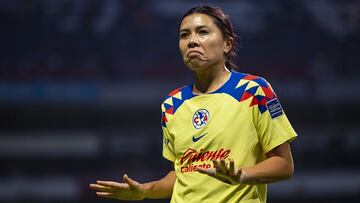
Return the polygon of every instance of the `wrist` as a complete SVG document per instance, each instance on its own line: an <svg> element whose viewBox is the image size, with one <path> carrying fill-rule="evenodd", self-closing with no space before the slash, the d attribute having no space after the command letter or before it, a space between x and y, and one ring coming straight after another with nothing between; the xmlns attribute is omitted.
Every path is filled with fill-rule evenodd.
<svg viewBox="0 0 360 203"><path fill-rule="evenodd" d="M241 174L239 178L239 182L242 183L247 183L245 182L249 179L247 173L244 169L240 169Z"/></svg>
<svg viewBox="0 0 360 203"><path fill-rule="evenodd" d="M143 185L142 183L141 189L142 187L143 195L144 199L149 199L147 198L151 197L151 192L152 184L150 183L144 183Z"/></svg>
<svg viewBox="0 0 360 203"><path fill-rule="evenodd" d="M157 185L159 181L151 181L153 182L149 182L142 184L143 193L144 195L144 199L158 199L159 197L158 198L158 193L156 183Z"/></svg>

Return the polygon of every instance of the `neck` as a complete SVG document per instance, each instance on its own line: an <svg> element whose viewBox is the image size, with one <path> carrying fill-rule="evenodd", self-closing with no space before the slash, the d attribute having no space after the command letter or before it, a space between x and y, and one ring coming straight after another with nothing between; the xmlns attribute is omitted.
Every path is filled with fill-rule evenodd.
<svg viewBox="0 0 360 203"><path fill-rule="evenodd" d="M211 68L207 68L206 70L197 72L194 72L195 82L195 84L193 88L193 92L196 94L204 94L209 93L215 91L225 84L229 76L230 72L230 71L225 68L224 64L220 64L216 66Z"/></svg>

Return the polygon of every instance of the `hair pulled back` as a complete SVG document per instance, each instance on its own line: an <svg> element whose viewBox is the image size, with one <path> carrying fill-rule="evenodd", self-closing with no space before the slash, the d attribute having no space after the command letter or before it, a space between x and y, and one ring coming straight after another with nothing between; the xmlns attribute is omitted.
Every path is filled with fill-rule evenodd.
<svg viewBox="0 0 360 203"><path fill-rule="evenodd" d="M225 59L225 64L228 69L236 69L238 68L235 62L236 61L237 53L236 53L238 46L238 37L233 28L233 26L228 15L225 15L225 14L221 8L215 6L209 5L200 5L202 6L197 6L190 9L184 14L181 20L181 22L187 16L197 13L208 15L210 17L211 17L216 26L221 30L223 37L226 40L232 38L233 42L231 50L227 53L225 55L226 61Z"/></svg>

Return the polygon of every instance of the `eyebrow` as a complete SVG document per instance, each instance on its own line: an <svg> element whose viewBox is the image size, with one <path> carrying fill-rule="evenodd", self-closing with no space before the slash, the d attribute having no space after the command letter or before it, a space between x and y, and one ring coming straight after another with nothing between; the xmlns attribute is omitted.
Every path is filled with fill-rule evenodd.
<svg viewBox="0 0 360 203"><path fill-rule="evenodd" d="M199 26L198 26L194 29L197 30L204 28L208 28L209 27L205 25L201 25ZM180 32L186 32L187 30L187 32L191 29L184 28L186 29L180 29L179 33Z"/></svg>

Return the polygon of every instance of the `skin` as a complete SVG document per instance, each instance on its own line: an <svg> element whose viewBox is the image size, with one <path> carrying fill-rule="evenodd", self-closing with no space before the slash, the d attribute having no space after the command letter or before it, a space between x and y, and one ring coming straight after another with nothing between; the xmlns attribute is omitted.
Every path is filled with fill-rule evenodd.
<svg viewBox="0 0 360 203"><path fill-rule="evenodd" d="M289 179L293 175L294 171L294 166L289 143L285 142L272 150L266 154L267 159L251 167L237 168L234 167L235 164L233 160L229 160L229 164L226 164L226 160L212 160L215 167L214 169L210 168L209 169L197 168L197 172L208 175L226 183L234 185L242 183L251 185L256 184L265 184L275 182L282 180Z"/></svg>
<svg viewBox="0 0 360 203"><path fill-rule="evenodd" d="M215 91L223 85L227 80L230 73L225 67L225 55L231 50L233 43L233 38L224 39L220 30L214 23L211 17L203 14L192 14L184 18L180 26L179 38L179 48L185 64L194 73L195 83L192 90L196 94L204 94ZM201 168L197 168L198 172L232 185L243 184L263 184L273 182L290 178L293 174L294 169L290 146L286 141L266 154L267 159L251 167L237 168L235 166L234 160L213 160L214 168L205 169ZM175 171L172 170L163 178L157 181L142 184L130 178L126 175L123 176L123 183L111 181L98 181L94 184L90 184L90 188L96 191L96 194L101 197L122 200L141 200L145 198L158 199L171 197L176 177Z"/></svg>
<svg viewBox="0 0 360 203"><path fill-rule="evenodd" d="M165 177L160 180L142 184L130 178L125 174L123 177L123 183L116 182L112 181L98 181L94 184L90 184L90 188L96 191L96 195L100 197L107 198L122 200L142 200L146 198L153 199L160 199L172 197L171 196L174 184L176 180L176 176L174 171L170 171Z"/></svg>
<svg viewBox="0 0 360 203"><path fill-rule="evenodd" d="M213 21L212 18L204 14L193 14L184 18L180 26L179 39L179 48L184 62L189 69L193 72L195 80L195 85L193 88L194 93L201 94L205 94L216 90L224 84L230 74L228 70L224 68L225 60L225 54L231 51L233 43L233 38L224 39L220 30Z"/></svg>

